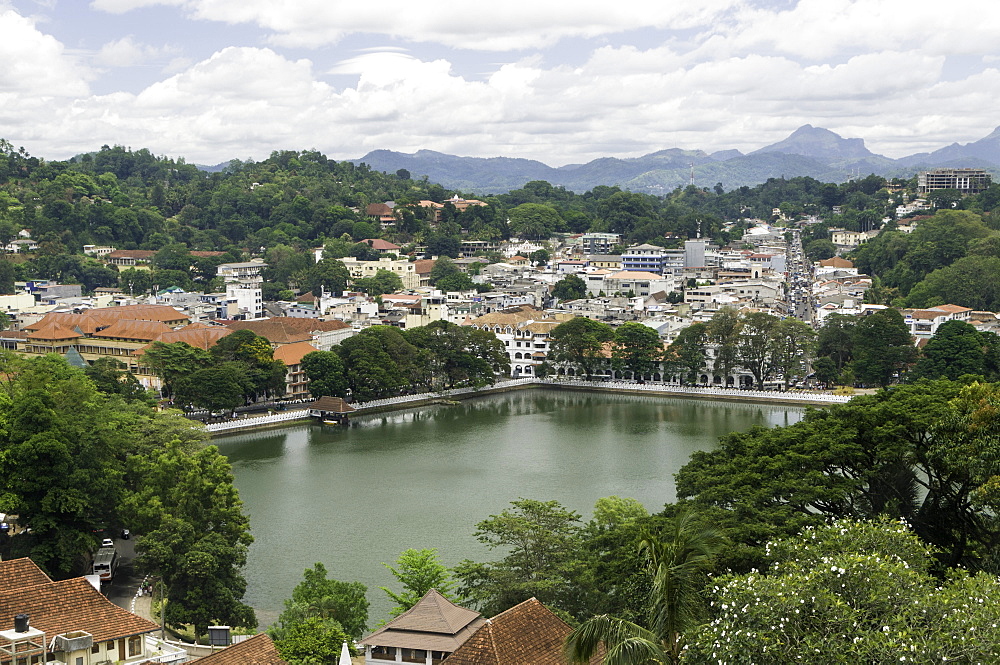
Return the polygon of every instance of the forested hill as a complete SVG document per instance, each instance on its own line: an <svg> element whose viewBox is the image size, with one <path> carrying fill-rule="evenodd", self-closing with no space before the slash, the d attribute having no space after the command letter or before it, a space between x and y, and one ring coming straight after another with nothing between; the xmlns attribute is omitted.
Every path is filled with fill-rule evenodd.
<svg viewBox="0 0 1000 665"><path fill-rule="evenodd" d="M83 284L87 292L99 286L120 286L130 293L143 292L155 285L210 288L217 263L264 255L269 265L265 297L273 299L283 290L307 290L322 283L324 266L315 264L310 249L326 244L329 256L371 256L372 250L358 241L379 236L400 245L404 254L420 246L429 255L457 256L462 239L495 240L513 236L543 241L559 233L610 232L622 234L623 242L675 246L699 232L723 244L739 237L749 218L770 219L777 207L786 218L817 215L825 222L810 228L808 238L821 253L830 251L828 226L857 230L877 227L915 186L914 180L889 182L874 175L835 185L807 177L773 178L756 187L681 187L657 196L601 185L579 194L537 179L505 194L490 196L474 190L452 191L425 178L412 179L406 170L389 174L360 165L332 160L315 151L280 151L261 161L234 161L219 172L208 173L180 159L155 156L148 151L106 146L68 161L47 161L0 140L0 240L5 244L27 228L40 247L26 254L10 255L0 263L0 290L10 291L13 279L48 278ZM883 278L885 298L905 299L924 277L969 255L999 257L994 238L1000 185L965 200L946 190L934 195L934 203L964 216L960 232L941 239L941 250L926 250L937 243L937 235L891 233L858 253L861 266ZM153 251L153 274L120 271L82 253L86 244ZM394 223L383 228L365 212L368 204L393 202ZM448 201L456 196L485 203L461 209ZM419 201L443 203L439 218ZM222 252L215 256L190 253L207 251Z"/></svg>

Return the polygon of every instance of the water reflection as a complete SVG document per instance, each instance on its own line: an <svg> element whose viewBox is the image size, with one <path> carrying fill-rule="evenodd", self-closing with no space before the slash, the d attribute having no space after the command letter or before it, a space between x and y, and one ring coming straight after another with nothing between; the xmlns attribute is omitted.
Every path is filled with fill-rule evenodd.
<svg viewBox="0 0 1000 665"><path fill-rule="evenodd" d="M372 624L383 618L391 605L377 587L393 581L381 562L392 562L403 548L437 547L446 566L465 558L484 560L491 556L473 537L475 524L519 497L557 500L588 517L595 500L613 494L634 497L654 511L674 498L673 475L695 450L710 449L721 435L755 425L785 424L802 418L802 408L744 403L567 391L525 390L443 405L356 417L349 428L306 425L233 435L214 440L232 462L237 484L249 512L255 539L246 573L251 586L247 596L265 621L272 620L307 566L321 560L337 579L361 581L369 587Z"/></svg>

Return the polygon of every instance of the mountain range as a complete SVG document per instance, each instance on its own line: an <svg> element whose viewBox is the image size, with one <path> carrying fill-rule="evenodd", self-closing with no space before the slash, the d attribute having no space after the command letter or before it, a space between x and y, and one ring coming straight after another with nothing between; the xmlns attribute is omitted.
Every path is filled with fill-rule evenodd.
<svg viewBox="0 0 1000 665"><path fill-rule="evenodd" d="M586 163L552 167L536 160L502 157L484 158L456 156L423 149L412 154L377 149L352 162L364 163L374 169L392 173L405 168L415 179L424 176L449 189L482 194L496 194L516 189L533 180L542 180L581 193L601 184L638 192L664 194L693 182L697 187L712 187L719 183L727 190L742 186L754 186L771 178L809 176L824 182L840 182L874 173L881 176L909 178L926 168L984 168L996 177L1000 174L1000 127L984 138L964 145L955 143L930 153L921 153L894 159L871 153L860 138L846 139L827 129L804 125L783 140L744 155L736 149L709 153L699 150L666 149L634 158L603 157Z"/></svg>

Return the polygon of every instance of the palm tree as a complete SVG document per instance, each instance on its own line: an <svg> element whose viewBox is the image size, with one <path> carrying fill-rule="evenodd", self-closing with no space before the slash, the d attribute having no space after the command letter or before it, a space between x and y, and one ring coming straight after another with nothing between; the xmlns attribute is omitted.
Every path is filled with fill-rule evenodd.
<svg viewBox="0 0 1000 665"><path fill-rule="evenodd" d="M702 575L711 567L715 555L725 541L719 530L697 524L695 512L685 511L677 516L668 539L663 540L647 535L639 544L640 553L644 554L652 582L650 598L648 628L626 620L604 615L595 616L577 627L567 638L565 650L570 662L586 664L604 646L603 665L677 665L684 647L684 633L699 625L705 609L700 593Z"/></svg>

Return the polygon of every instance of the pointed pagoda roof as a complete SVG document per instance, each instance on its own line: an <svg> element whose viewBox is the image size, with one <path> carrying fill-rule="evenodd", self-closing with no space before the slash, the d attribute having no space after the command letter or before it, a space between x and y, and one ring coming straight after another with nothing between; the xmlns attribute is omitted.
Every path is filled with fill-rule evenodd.
<svg viewBox="0 0 1000 665"><path fill-rule="evenodd" d="M363 645L397 647L449 652L453 652L459 647L485 622L480 613L452 603L435 589L431 589L411 608L391 621L381 628L359 642Z"/></svg>

